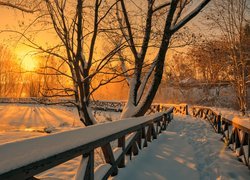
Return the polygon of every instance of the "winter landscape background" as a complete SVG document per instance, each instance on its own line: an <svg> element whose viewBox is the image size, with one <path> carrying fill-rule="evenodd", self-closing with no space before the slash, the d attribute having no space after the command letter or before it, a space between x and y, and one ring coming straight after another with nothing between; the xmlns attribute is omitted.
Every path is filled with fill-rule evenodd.
<svg viewBox="0 0 250 180"><path fill-rule="evenodd" d="M71 0L0 0L0 179L23 179L35 177L41 179L113 179L157 180L172 179L249 179L250 151L250 0L244 0Z"/></svg>

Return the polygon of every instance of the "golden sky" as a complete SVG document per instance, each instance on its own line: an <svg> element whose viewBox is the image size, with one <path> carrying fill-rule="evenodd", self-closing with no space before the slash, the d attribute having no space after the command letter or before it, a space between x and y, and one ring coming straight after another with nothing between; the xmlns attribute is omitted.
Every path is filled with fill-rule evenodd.
<svg viewBox="0 0 250 180"><path fill-rule="evenodd" d="M10 8L2 7L0 6L0 45L2 45L7 46L10 50L14 52L17 57L20 61L25 70L34 70L34 69L37 65L37 63L34 57L34 53L33 49L29 47L24 44L24 40L21 36L16 33L9 33L4 30L11 30L23 32L20 27L20 25L26 26L32 22L35 17L35 15L27 13L24 13L20 11ZM37 42L42 46L49 42L55 41L55 35L51 34L53 33L40 33L39 34L35 36L36 42Z"/></svg>
<svg viewBox="0 0 250 180"><path fill-rule="evenodd" d="M20 32L20 24L22 25L23 24L27 26L35 17L33 14L25 13L22 12L11 8L1 7L0 5L0 31L3 30L9 29L14 30L19 30ZM22 40L18 41L16 40L20 38L20 36L14 33L0 33L0 44L2 44L7 45L10 49L14 51L17 56L25 63L22 64L27 64L32 60L33 56L29 52L34 50L24 45ZM36 40L36 41L39 45L44 46L47 44L50 44L55 42L58 41L56 36L54 32L45 32L43 33L39 33L39 34L35 36ZM195 24L199 24L199 16L197 19L197 17L189 23L189 27L194 27L193 29L194 31L199 31L199 29L197 30L197 26L192 25Z"/></svg>

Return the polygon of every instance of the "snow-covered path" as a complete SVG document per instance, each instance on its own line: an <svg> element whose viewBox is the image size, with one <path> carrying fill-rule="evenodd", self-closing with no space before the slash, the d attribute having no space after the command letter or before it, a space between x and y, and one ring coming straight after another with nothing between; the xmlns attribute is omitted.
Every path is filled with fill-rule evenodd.
<svg viewBox="0 0 250 180"><path fill-rule="evenodd" d="M155 141L150 144L148 148L143 149L140 154L129 162L126 168L120 170L119 174L113 179L122 180L131 179L135 180L148 179L150 180L179 179L250 179L250 174L249 169L236 159L231 150L224 146L223 142L220 141L221 136L215 133L209 124L203 120L193 118L189 116L177 116L170 124L165 132Z"/></svg>

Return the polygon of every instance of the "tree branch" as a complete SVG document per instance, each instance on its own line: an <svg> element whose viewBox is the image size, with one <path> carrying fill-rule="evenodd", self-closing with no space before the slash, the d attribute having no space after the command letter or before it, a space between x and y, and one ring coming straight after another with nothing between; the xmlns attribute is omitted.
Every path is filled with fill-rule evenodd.
<svg viewBox="0 0 250 180"><path fill-rule="evenodd" d="M0 1L0 6L4 6L19 10L23 12L29 13L33 13L39 10L36 9L34 7L33 9L29 9L25 7L14 4L8 1L9 2L6 2ZM39 3L40 5L40 2Z"/></svg>
<svg viewBox="0 0 250 180"><path fill-rule="evenodd" d="M203 2L202 2L191 12L178 23L172 28L171 27L171 32L174 33L184 26L184 25L197 15L210 1L211 0L203 0Z"/></svg>

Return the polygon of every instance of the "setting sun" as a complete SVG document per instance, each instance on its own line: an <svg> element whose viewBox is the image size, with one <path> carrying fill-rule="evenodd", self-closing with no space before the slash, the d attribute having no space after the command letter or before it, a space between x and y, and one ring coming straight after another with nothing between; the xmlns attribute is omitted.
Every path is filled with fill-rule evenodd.
<svg viewBox="0 0 250 180"><path fill-rule="evenodd" d="M36 59L35 59L31 57L25 57L25 58L20 61L22 61L21 64L22 68L26 71L33 71L37 68L37 64Z"/></svg>

